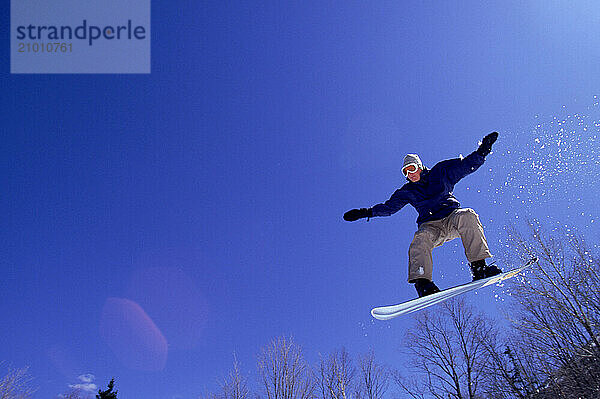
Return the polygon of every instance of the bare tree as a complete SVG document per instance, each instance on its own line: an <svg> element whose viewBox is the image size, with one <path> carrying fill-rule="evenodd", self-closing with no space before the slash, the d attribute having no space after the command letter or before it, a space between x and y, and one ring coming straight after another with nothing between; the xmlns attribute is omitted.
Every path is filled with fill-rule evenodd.
<svg viewBox="0 0 600 399"><path fill-rule="evenodd" d="M416 318L416 326L407 333L405 346L411 358L411 369L417 378L412 380L396 373L395 380L404 392L414 398L425 398L430 397L442 399L452 398L459 399L475 399L482 394L486 381L485 366L490 356L485 349L483 343L495 334L493 324L459 298L446 301L434 309L422 312Z"/></svg>
<svg viewBox="0 0 600 399"><path fill-rule="evenodd" d="M490 357L485 369L486 373L486 383L485 392L488 399L527 399L534 398L539 392L539 387L543 386L544 378L536 371L541 363L539 354L528 350L521 337L513 332L508 332L513 336L490 336L489 340L485 341L485 347Z"/></svg>
<svg viewBox="0 0 600 399"><path fill-rule="evenodd" d="M220 383L220 391L216 393L210 393L206 395L202 395L201 398L208 399L246 399L250 397L250 391L249 391L247 378L242 373L240 369L240 364L237 359L237 357L234 352L233 365L227 376Z"/></svg>
<svg viewBox="0 0 600 399"><path fill-rule="evenodd" d="M287 339L282 337L272 341L269 345L263 348L258 360L258 369L265 395L269 399L306 399L311 398L315 389L315 384L312 371L304 359L301 348L293 342L292 338Z"/></svg>
<svg viewBox="0 0 600 399"><path fill-rule="evenodd" d="M374 352L370 351L358 359L358 367L359 379L356 394L357 399L382 399L387 391L389 384L391 373L387 367L376 362Z"/></svg>
<svg viewBox="0 0 600 399"><path fill-rule="evenodd" d="M84 393L81 389L71 389L71 390L59 396L60 399L90 399L92 395Z"/></svg>
<svg viewBox="0 0 600 399"><path fill-rule="evenodd" d="M0 399L27 399L31 398L36 389L32 388L31 384L32 382L32 378L28 373L28 367L17 369L9 369L7 373L0 381Z"/></svg>
<svg viewBox="0 0 600 399"><path fill-rule="evenodd" d="M247 399L249 396L249 391L247 383L247 378L243 376L240 370L240 365L235 354L234 355L234 360L233 367L229 373L227 378L222 382L223 399Z"/></svg>
<svg viewBox="0 0 600 399"><path fill-rule="evenodd" d="M532 224L531 235L525 238L513 231L511 236L513 245L517 250L517 257L526 258L536 254L540 260L513 293L516 300L513 322L517 339L513 340L519 348L514 354L517 364L524 364L520 371L538 381L538 397L575 398L600 397L600 261L585 244L583 240L571 234L552 236L545 234L539 226Z"/></svg>
<svg viewBox="0 0 600 399"><path fill-rule="evenodd" d="M319 369L318 382L322 399L350 399L355 371L351 358L344 347L341 350L333 352L327 359L321 357Z"/></svg>

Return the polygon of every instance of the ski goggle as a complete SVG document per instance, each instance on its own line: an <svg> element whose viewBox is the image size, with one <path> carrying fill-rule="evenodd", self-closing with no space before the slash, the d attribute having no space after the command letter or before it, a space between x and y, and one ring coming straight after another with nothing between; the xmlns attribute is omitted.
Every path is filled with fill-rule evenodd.
<svg viewBox="0 0 600 399"><path fill-rule="evenodd" d="M408 174L411 173L415 173L419 168L418 164L414 163L411 163L407 165L402 169L403 176L408 177Z"/></svg>

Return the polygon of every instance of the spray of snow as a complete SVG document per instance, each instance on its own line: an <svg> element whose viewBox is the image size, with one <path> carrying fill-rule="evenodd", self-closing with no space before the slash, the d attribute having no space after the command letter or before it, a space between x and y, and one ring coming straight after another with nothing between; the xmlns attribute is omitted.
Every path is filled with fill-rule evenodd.
<svg viewBox="0 0 600 399"><path fill-rule="evenodd" d="M511 246L505 239L507 235L506 229L530 221L538 221L554 232L571 236L583 233L594 241L600 238L600 230L597 225L600 217L600 209L597 205L600 189L596 182L600 180L600 102L598 96L594 96L592 104L586 107L583 112L570 112L565 105L556 115L546 116L535 115L529 127L501 132L501 139L494 148L495 152L486 163L491 178L487 189L482 193L496 208L491 219L484 222L488 238L493 237L499 241L491 245L499 252ZM503 301L511 294L510 285L495 287L495 301ZM515 278L524 282L528 279L526 274Z"/></svg>
<svg viewBox="0 0 600 399"><path fill-rule="evenodd" d="M566 223L584 229L594 228L599 216L597 204L597 199L600 192L596 183L600 178L600 106L596 95L592 105L588 106L585 113L569 113L564 105L560 114L545 118L535 115L533 126L513 132L505 132L499 142L500 151L492 156L489 163L492 177L488 189L490 199L504 214L506 220L537 219L562 225Z"/></svg>

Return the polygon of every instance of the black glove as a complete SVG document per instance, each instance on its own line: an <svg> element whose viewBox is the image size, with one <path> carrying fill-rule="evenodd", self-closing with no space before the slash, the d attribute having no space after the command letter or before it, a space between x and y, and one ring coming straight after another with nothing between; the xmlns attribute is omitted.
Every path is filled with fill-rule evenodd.
<svg viewBox="0 0 600 399"><path fill-rule="evenodd" d="M483 138L481 145L477 148L477 153L484 157L488 155L491 151L493 143L497 140L498 136L498 132L492 132Z"/></svg>
<svg viewBox="0 0 600 399"><path fill-rule="evenodd" d="M372 209L368 208L362 208L360 209L353 209L349 211L346 212L343 217L345 221L355 221L362 218L369 218L373 216L373 214Z"/></svg>

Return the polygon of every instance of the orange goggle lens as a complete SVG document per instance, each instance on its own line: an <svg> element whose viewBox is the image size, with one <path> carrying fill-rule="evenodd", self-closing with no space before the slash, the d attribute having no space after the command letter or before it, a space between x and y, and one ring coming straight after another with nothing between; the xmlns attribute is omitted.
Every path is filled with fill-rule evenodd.
<svg viewBox="0 0 600 399"><path fill-rule="evenodd" d="M418 169L418 165L415 163L411 163L403 168L402 171L405 177L408 177L408 174L411 173L415 173Z"/></svg>

